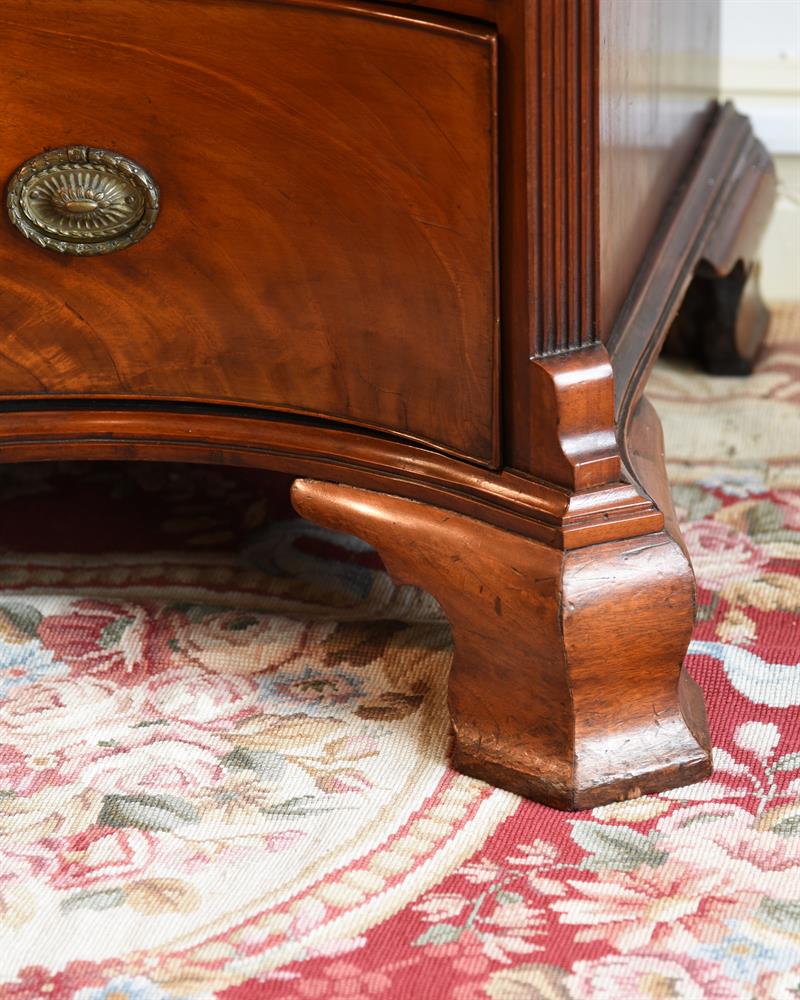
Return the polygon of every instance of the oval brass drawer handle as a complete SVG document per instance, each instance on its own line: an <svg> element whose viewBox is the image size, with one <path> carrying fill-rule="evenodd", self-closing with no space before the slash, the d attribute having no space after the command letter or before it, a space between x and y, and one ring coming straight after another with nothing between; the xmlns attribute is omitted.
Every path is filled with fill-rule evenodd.
<svg viewBox="0 0 800 1000"><path fill-rule="evenodd" d="M39 246L61 253L84 256L105 254L128 247L142 239L154 226L159 210L159 189L148 173L133 161L112 151L84 146L71 146L49 150L28 160L17 169L8 183L7 206L10 220L25 236Z"/></svg>

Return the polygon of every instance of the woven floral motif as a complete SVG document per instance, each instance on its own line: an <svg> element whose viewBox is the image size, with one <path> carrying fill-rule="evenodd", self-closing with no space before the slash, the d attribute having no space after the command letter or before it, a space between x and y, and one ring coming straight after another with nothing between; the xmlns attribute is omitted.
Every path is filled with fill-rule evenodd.
<svg viewBox="0 0 800 1000"><path fill-rule="evenodd" d="M444 696L451 651L449 629L434 601L414 589L393 586L374 553L359 542L289 519L283 480L250 473L154 466L24 466L6 469L0 494L0 1000L309 1000L673 1000L796 1000L800 991L800 411L786 372L800 367L800 343L785 333L792 314L783 313L758 373L749 380L708 379L679 366L662 366L650 389L664 421L676 501L700 582L698 619L687 664L705 692L714 742L715 773L703 784L569 816L546 809L449 771Z"/></svg>

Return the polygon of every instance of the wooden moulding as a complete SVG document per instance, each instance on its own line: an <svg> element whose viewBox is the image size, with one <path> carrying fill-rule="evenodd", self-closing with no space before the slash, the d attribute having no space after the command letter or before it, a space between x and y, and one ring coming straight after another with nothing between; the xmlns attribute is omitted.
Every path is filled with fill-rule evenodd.
<svg viewBox="0 0 800 1000"><path fill-rule="evenodd" d="M528 47L526 63L526 92L530 94L526 115L527 143L530 159L527 170L530 247L529 263L529 340L531 355L541 356L592 344L596 340L598 296L598 203L594 187L597 175L599 138L598 105L599 8L595 0L561 0L526 5Z"/></svg>
<svg viewBox="0 0 800 1000"><path fill-rule="evenodd" d="M86 403L56 406L45 401L24 407L10 403L0 413L0 462L37 461L54 459L155 460L242 465L337 481L417 499L478 518L558 548L572 548L611 538L645 534L660 527L663 519L652 503L634 487L620 480L576 493L563 486L511 470L491 472L414 444L403 443L339 426L255 415L239 408L168 407Z"/></svg>

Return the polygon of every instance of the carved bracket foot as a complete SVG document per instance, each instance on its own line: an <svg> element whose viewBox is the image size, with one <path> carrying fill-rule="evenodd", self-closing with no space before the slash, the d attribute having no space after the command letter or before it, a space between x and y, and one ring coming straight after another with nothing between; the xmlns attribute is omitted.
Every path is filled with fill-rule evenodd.
<svg viewBox="0 0 800 1000"><path fill-rule="evenodd" d="M452 626L455 650L449 681L449 706L454 732L453 765L463 772L558 808L578 810L703 779L710 772L710 753L702 695L681 667L693 621L693 578L687 558L673 538L663 532L564 551L459 514L408 499L330 483L298 479L291 490L296 511L314 522L360 537L377 548L394 580L424 587L440 602Z"/></svg>

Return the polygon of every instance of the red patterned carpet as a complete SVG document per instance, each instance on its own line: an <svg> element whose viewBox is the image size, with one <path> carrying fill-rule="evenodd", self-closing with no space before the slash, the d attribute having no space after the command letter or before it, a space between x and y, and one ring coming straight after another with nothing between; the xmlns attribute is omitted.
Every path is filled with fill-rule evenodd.
<svg viewBox="0 0 800 1000"><path fill-rule="evenodd" d="M0 1000L289 1000L629 1000L798 1000L800 983L800 315L782 311L756 374L748 380L710 379L677 365L661 364L650 389L664 423L676 499L699 577L699 615L688 663L706 695L715 749L715 776L701 785L578 814L558 814L449 771L443 685L451 656L449 630L432 599L410 588L394 588L374 553L358 542L288 518L284 479L243 472L151 465L22 466L3 470L0 497Z"/></svg>

